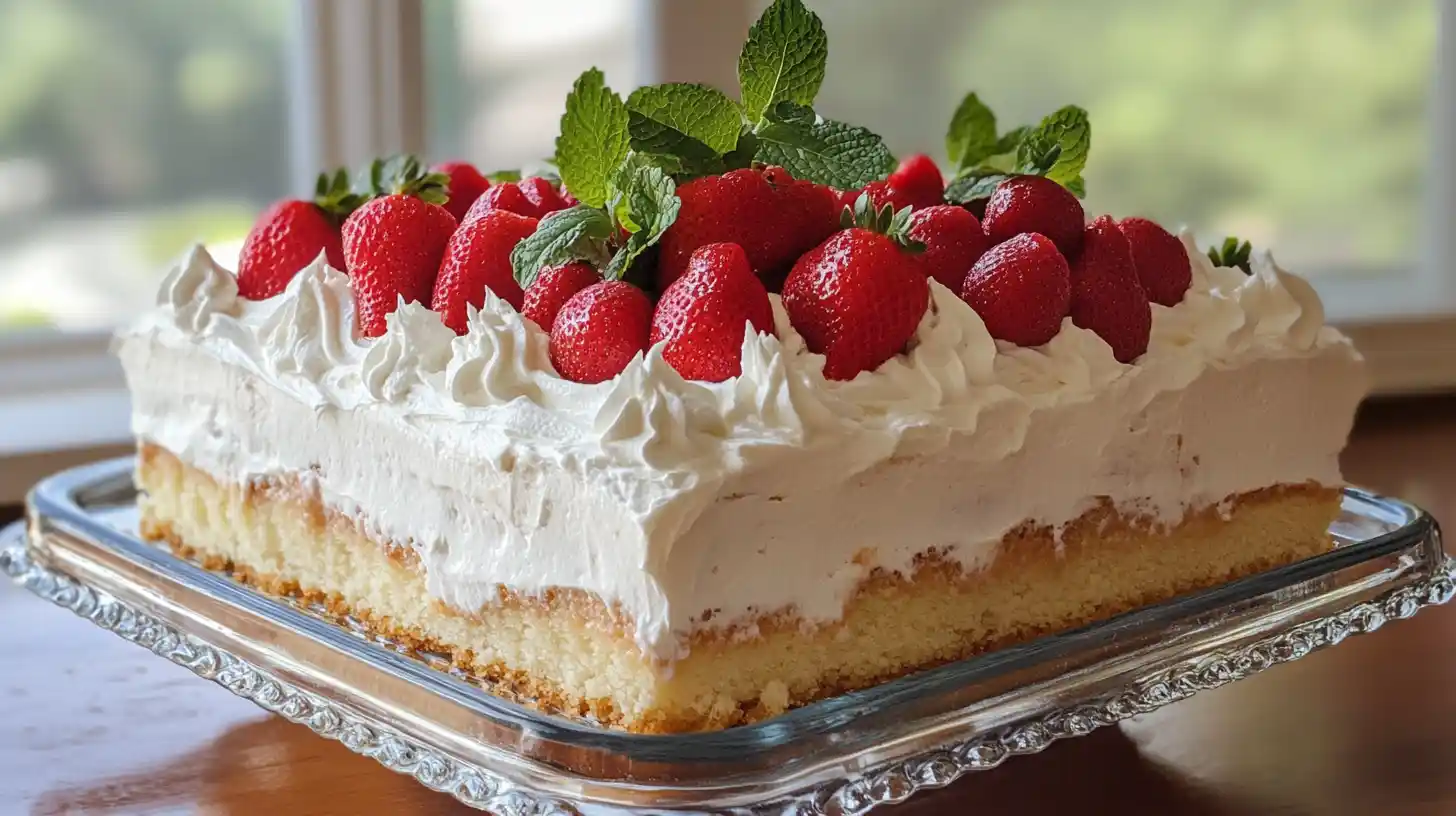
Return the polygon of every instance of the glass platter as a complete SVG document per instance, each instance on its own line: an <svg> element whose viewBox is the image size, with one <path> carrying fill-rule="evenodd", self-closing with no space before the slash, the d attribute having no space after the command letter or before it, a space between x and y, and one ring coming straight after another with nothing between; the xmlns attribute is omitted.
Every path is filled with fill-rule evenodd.
<svg viewBox="0 0 1456 816"><path fill-rule="evenodd" d="M37 486L29 498L29 520L0 532L0 568L35 593L256 703L473 806L501 814L586 814L632 810L652 812L859 814L1002 762L1295 659L1448 600L1456 591L1456 567L1443 551L1436 522L1413 505L1356 489L1346 490L1342 515L1330 531L1338 546L1327 554L1097 623L814 704L754 725L712 733L664 736L627 734L544 714L491 695L462 674L438 669L442 659L371 638L315 609L266 596L136 538L131 457L62 472Z"/></svg>

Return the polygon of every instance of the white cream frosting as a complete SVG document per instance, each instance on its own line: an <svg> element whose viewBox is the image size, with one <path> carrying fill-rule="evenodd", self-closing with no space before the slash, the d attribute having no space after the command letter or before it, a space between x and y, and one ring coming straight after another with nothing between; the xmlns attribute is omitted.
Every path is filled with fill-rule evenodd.
<svg viewBox="0 0 1456 816"><path fill-rule="evenodd" d="M706 610L718 625L794 607L807 621L835 619L854 586L873 565L905 570L916 554L935 546L970 567L990 562L1001 535L1026 520L1058 527L1087 511L1100 496L1166 524L1236 493L1285 482L1339 483L1337 457L1364 386L1357 352L1325 320L1314 289L1261 255L1250 273L1213 266L1185 234L1194 282L1183 303L1154 307L1150 349L1132 365L1119 364L1104 341L1070 321L1042 348L1021 348L992 340L975 311L934 281L931 304L907 352L849 382L829 381L774 297L775 334L744 333L741 376L719 384L685 381L653 348L612 380L591 386L564 381L551 369L545 333L490 293L458 338L420 304L401 304L379 339L358 338L348 279L318 259L274 299L242 301L233 278L198 247L163 283L156 308L121 334L120 351L134 394L134 431L230 483L312 471L329 506L362 519L373 533L417 550L434 594L465 610L490 601L501 583L523 592L570 586L596 593L634 620L643 650L666 661L678 655Z"/></svg>

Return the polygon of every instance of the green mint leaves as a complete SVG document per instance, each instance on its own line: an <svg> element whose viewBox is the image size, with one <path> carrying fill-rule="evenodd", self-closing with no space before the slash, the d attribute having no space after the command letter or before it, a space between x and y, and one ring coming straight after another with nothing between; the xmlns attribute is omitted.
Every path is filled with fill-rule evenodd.
<svg viewBox="0 0 1456 816"><path fill-rule="evenodd" d="M780 101L769 111L755 133L759 142L755 157L758 161L783 166L793 177L844 189L854 189L883 178L895 168L895 161L880 137L863 128L820 118L809 107L790 101Z"/></svg>
<svg viewBox="0 0 1456 816"><path fill-rule="evenodd" d="M787 101L807 106L812 103L824 79L828 53L827 39L819 18L805 7L801 0L775 0L751 28L739 58L738 71L743 111L750 123L756 125L778 102Z"/></svg>
<svg viewBox="0 0 1456 816"><path fill-rule="evenodd" d="M1016 169L1018 173L1040 175L1069 188L1074 184L1082 186L1081 173L1087 161L1091 135L1087 112L1078 106L1066 106L1047 117L1022 139L1018 148Z"/></svg>
<svg viewBox="0 0 1456 816"><path fill-rule="evenodd" d="M613 235L614 227L612 220L603 209L579 205L567 209L551 213L541 220L535 232L517 244L511 254L513 274L518 284L524 289L529 287L542 269L577 260L584 260L600 266L608 257L607 242Z"/></svg>
<svg viewBox="0 0 1456 816"><path fill-rule="evenodd" d="M1236 267L1248 274L1252 274L1250 261L1252 253L1252 245L1248 240L1241 241L1236 237L1228 236L1220 246L1210 247L1207 254L1215 266L1232 268Z"/></svg>
<svg viewBox="0 0 1456 816"><path fill-rule="evenodd" d="M663 232L675 221L681 205L674 182L646 156L629 153L608 181L608 198L604 209L583 204L551 214L542 219L534 233L516 245L511 255L513 275L523 289L528 288L543 269L573 261L585 261L602 270L605 280L621 279L637 258L660 238ZM625 242L613 250L622 232L627 234Z"/></svg>
<svg viewBox="0 0 1456 816"><path fill-rule="evenodd" d="M603 207L608 199L610 178L626 157L629 146L629 112L619 96L606 86L602 72L594 68L583 73L576 81L567 98L556 148L556 160L563 182L577 200L593 208Z"/></svg>
<svg viewBox="0 0 1456 816"><path fill-rule="evenodd" d="M945 144L948 156L957 173L968 170L997 153L998 140L995 114L973 92L966 95L954 113L945 138Z"/></svg>
<svg viewBox="0 0 1456 816"><path fill-rule="evenodd" d="M634 154L619 169L614 179L614 190L609 209L617 223L630 234L627 241L613 256L604 269L604 277L609 280L620 280L635 260L650 246L656 242L677 217L681 204L674 181L661 169L644 157Z"/></svg>
<svg viewBox="0 0 1456 816"><path fill-rule="evenodd" d="M1035 127L1019 127L998 137L994 113L973 93L968 93L953 115L946 137L946 148L957 175L947 186L946 197L951 203L964 204L988 197L999 183L1013 175L1041 175L1059 183L1079 198L1086 196L1085 182L1081 174L1086 164L1090 145L1090 125L1086 111L1076 106L1067 106L1046 117Z"/></svg>
<svg viewBox="0 0 1456 816"><path fill-rule="evenodd" d="M672 83L640 88L629 96L627 103L632 149L649 154L667 154L702 160L714 158L732 151L737 145L742 119L736 104L722 92L709 86L685 83Z"/></svg>

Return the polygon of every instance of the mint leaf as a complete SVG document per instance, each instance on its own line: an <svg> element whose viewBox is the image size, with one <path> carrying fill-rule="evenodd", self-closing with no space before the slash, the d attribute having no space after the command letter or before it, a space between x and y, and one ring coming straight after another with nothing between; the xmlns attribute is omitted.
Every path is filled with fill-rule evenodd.
<svg viewBox="0 0 1456 816"><path fill-rule="evenodd" d="M1007 151L998 149L995 114L972 92L965 96L953 115L945 140L946 147L950 161L958 171L968 169L994 155Z"/></svg>
<svg viewBox="0 0 1456 816"><path fill-rule="evenodd" d="M492 184L513 183L521 180L523 176L521 170L498 170L484 175Z"/></svg>
<svg viewBox="0 0 1456 816"><path fill-rule="evenodd" d="M998 139L993 156L1000 156L1005 154L1017 152L1021 144L1027 135L1034 129L1030 126L1022 125L1004 134Z"/></svg>
<svg viewBox="0 0 1456 816"><path fill-rule="evenodd" d="M594 67L578 77L566 101L566 110L562 117L555 158L563 181L578 201L593 207L602 207L607 200L609 179L628 152L628 111L620 98L605 85L602 72Z"/></svg>
<svg viewBox="0 0 1456 816"><path fill-rule="evenodd" d="M614 227L611 219L604 210L580 205L551 213L541 220L535 232L517 244L510 255L514 277L523 289L528 288L542 269L575 260L584 260L598 266L606 261L607 252L606 243L613 235Z"/></svg>
<svg viewBox="0 0 1456 816"><path fill-rule="evenodd" d="M952 204L964 205L976 200L988 198L998 185L1011 176L994 166L983 165L964 173L951 181L945 191L945 199Z"/></svg>
<svg viewBox="0 0 1456 816"><path fill-rule="evenodd" d="M789 101L781 101L772 108L755 132L758 142L755 160L784 167L794 177L842 189L854 189L883 178L895 168L895 161L880 137L863 128L820 118L808 107Z"/></svg>
<svg viewBox="0 0 1456 816"><path fill-rule="evenodd" d="M705 85L685 83L670 83L636 89L628 98L629 128L633 149L644 152L680 155L695 159L719 156L733 150L736 145L742 121L737 105L721 91Z"/></svg>
<svg viewBox="0 0 1456 816"><path fill-rule="evenodd" d="M676 219L681 205L673 180L660 168L646 160L637 161L630 158L615 177L612 210L621 226L630 233L627 241L609 261L603 272L605 280L620 280L637 257L660 238Z"/></svg>
<svg viewBox="0 0 1456 816"><path fill-rule="evenodd" d="M739 58L738 71L743 109L750 123L756 124L778 103L786 100L807 106L812 103L823 81L828 53L827 39L819 18L798 0L775 0L750 29Z"/></svg>
<svg viewBox="0 0 1456 816"><path fill-rule="evenodd" d="M1077 177L1065 183L1066 189L1074 194L1078 198L1085 198L1086 194L1086 187L1084 178L1079 174Z"/></svg>
<svg viewBox="0 0 1456 816"><path fill-rule="evenodd" d="M1066 186L1079 178L1086 164L1090 142L1090 125L1086 111L1076 106L1067 106L1046 117L1036 128L1026 135L1018 147L1016 169L1018 173L1040 175Z"/></svg>

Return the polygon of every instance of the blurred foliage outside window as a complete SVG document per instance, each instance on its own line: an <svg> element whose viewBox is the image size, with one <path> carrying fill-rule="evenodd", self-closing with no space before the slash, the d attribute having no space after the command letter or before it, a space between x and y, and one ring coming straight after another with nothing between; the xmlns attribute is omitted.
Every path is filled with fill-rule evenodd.
<svg viewBox="0 0 1456 816"><path fill-rule="evenodd" d="M196 239L233 246L245 234L257 210L289 189L287 62L291 0L0 0L0 328L51 323L65 327L95 327L113 323L149 304L162 266Z"/></svg>
<svg viewBox="0 0 1456 816"><path fill-rule="evenodd" d="M831 40L829 75L816 106L823 114L872 127L900 154L923 150L944 158L940 137L960 95L974 89L996 110L1004 127L1033 120L1063 104L1078 103L1091 111L1095 141L1088 171L1089 211L1142 215L1199 228L1205 243L1231 231L1275 249L1284 265L1308 275L1372 274L1409 268L1420 223L1436 24L1435 0L919 0L900 3L806 0L823 18ZM291 0L0 0L0 327L37 323L77 327L111 324L149 303L161 265L196 238L237 245L257 210L289 189L287 69ZM635 86L636 51L645 39L632 0L426 0L427 106L433 158L468 158L489 169L530 164L549 154L565 92L582 68L598 64L620 92Z"/></svg>

